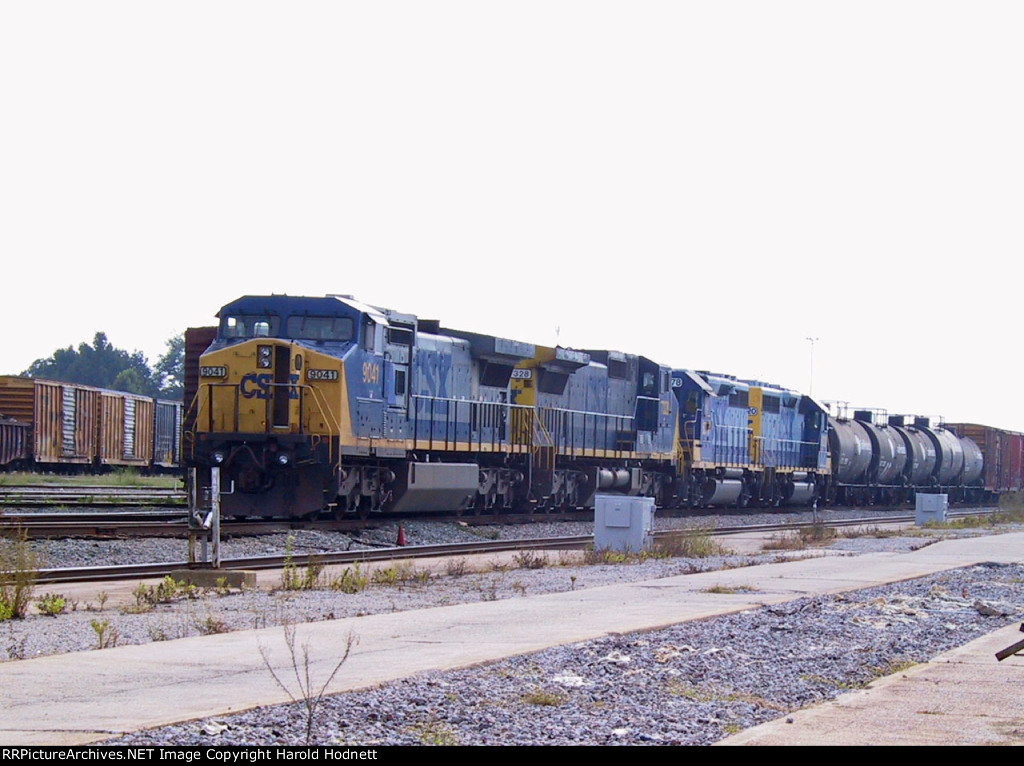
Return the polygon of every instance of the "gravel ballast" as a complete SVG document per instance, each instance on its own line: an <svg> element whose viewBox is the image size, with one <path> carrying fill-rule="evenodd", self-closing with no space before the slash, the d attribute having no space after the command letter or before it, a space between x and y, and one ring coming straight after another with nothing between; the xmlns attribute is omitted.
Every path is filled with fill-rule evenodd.
<svg viewBox="0 0 1024 766"><path fill-rule="evenodd" d="M313 721L312 743L358 745L457 744L461 745L708 744L737 731L829 699L1020 619L1024 593L1024 566L987 564L893 585L826 597L815 597L682 624L661 631L610 637L509 659L480 668L416 676L373 689L326 698ZM457 566L429 578L413 567L388 585L372 585L352 595L332 590L207 594L135 612L93 602L54 618L34 616L0 626L0 659L12 660L50 653L96 649L99 638L93 622L106 622L119 645L208 633L500 598L511 598L779 560L782 555L821 555L817 551L746 556L724 555L583 566L551 560L546 567L464 572ZM209 745L306 744L306 716L301 705L278 705L214 720L203 720L127 735L108 744ZM913 550L937 538L935 536L840 538L832 555L849 555L878 550ZM49 566L75 565L64 555L109 560L118 541L67 543L50 542L46 553ZM405 526L411 544L449 541L452 536L481 534L455 525ZM325 533L293 534L291 544L295 551L338 549L339 540ZM250 545L273 549L280 540L230 541L238 552L224 555L251 555ZM149 541L133 545L135 553L151 544L150 557L164 545L181 546L180 541ZM394 530L381 525L379 543L392 544ZM548 534L532 526L524 537ZM364 534L360 544L374 545L373 535ZM560 527L561 534L584 533Z"/></svg>

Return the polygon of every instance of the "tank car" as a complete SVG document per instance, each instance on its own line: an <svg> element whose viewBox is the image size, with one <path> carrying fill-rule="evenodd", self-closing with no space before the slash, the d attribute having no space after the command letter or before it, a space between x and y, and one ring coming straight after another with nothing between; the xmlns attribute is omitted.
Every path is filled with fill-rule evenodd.
<svg viewBox="0 0 1024 766"><path fill-rule="evenodd" d="M933 426L927 417L887 416L882 411L856 410L852 419L843 416L829 417L829 441L833 472L828 501L833 504L898 504L911 501L917 492L940 492L948 494L956 501L980 498L979 483L983 468L982 453L974 441L940 425Z"/></svg>

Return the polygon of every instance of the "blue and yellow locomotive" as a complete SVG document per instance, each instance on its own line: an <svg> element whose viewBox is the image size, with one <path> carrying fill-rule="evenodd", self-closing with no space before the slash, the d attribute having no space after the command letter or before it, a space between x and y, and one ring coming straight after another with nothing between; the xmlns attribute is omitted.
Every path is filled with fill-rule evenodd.
<svg viewBox="0 0 1024 766"><path fill-rule="evenodd" d="M441 328L437 322L363 304L347 296L305 297L245 296L222 308L215 338L199 359L188 445L191 466L220 467L226 490L220 505L228 516L302 517L328 510L338 515L413 510L468 511L589 506L598 490L667 497L675 493L676 400L670 391L670 370L642 357L605 351L584 352Z"/></svg>
<svg viewBox="0 0 1024 766"><path fill-rule="evenodd" d="M676 369L671 380L680 408L679 446L681 454L679 469L686 486L681 496L691 506L777 506L785 504L811 504L824 492L830 477L827 438L827 411L811 398L793 391L755 381L740 380L730 376Z"/></svg>

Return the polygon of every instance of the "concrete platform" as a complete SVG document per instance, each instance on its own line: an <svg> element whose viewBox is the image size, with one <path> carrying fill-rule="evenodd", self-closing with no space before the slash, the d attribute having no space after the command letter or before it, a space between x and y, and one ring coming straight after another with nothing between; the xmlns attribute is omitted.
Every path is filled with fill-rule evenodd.
<svg viewBox="0 0 1024 766"><path fill-rule="evenodd" d="M329 689L334 692L363 688L428 670L462 667L615 633L655 629L680 622L781 602L813 594L840 592L911 578L984 561L1015 562L1024 560L1024 533L940 542L911 553L879 553L850 557L823 555L817 558L553 594L298 625L298 645L309 642L313 675L326 677L352 634L359 639L348 661ZM281 669L290 663L281 628L271 628L0 663L0 745L60 745L96 742L120 733L288 701L268 672L261 655L261 647ZM722 744L974 744L1024 740L1019 695L1022 660L1015 657L998 664L993 653L1021 638L1015 625L930 663L878 682L835 703L791 715L793 723L779 722L736 735ZM756 587L756 592L706 593L714 585ZM889 713L877 714L874 694L893 696ZM877 719L877 728L860 722Z"/></svg>
<svg viewBox="0 0 1024 766"><path fill-rule="evenodd" d="M787 745L991 745L1024 744L1024 703L1021 692L1024 687L1024 657L1014 655L998 663L995 653L1022 639L1017 623L900 673L877 680L864 689L845 694L834 701L795 712L789 716L744 731L717 743L721 746L750 745L782 746Z"/></svg>

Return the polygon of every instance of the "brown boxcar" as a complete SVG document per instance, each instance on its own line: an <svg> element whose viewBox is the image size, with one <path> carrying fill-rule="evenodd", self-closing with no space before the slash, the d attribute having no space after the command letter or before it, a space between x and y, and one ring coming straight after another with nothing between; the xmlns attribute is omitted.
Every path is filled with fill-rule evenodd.
<svg viewBox="0 0 1024 766"><path fill-rule="evenodd" d="M1024 477L1024 434L977 424L961 424L946 424L958 435L972 439L981 450L984 462L983 470L984 488L989 491L1000 493L1021 491L1024 487L1021 482Z"/></svg>
<svg viewBox="0 0 1024 766"><path fill-rule="evenodd" d="M29 455L29 444L31 433L31 428L29 424L25 423L0 415L0 468L20 464L28 460Z"/></svg>
<svg viewBox="0 0 1024 766"><path fill-rule="evenodd" d="M89 465L95 462L97 453L99 389L82 385L14 376L0 376L0 409L5 415L28 424L33 429L29 447L33 463L45 466L61 465Z"/></svg>
<svg viewBox="0 0 1024 766"><path fill-rule="evenodd" d="M149 397L119 391L101 390L99 394L99 439L98 460L99 466L123 466L148 467L153 460L154 432L154 400Z"/></svg>
<svg viewBox="0 0 1024 766"><path fill-rule="evenodd" d="M169 468L177 467L181 465L182 402L163 400L156 400L155 405L153 465L158 467Z"/></svg>

